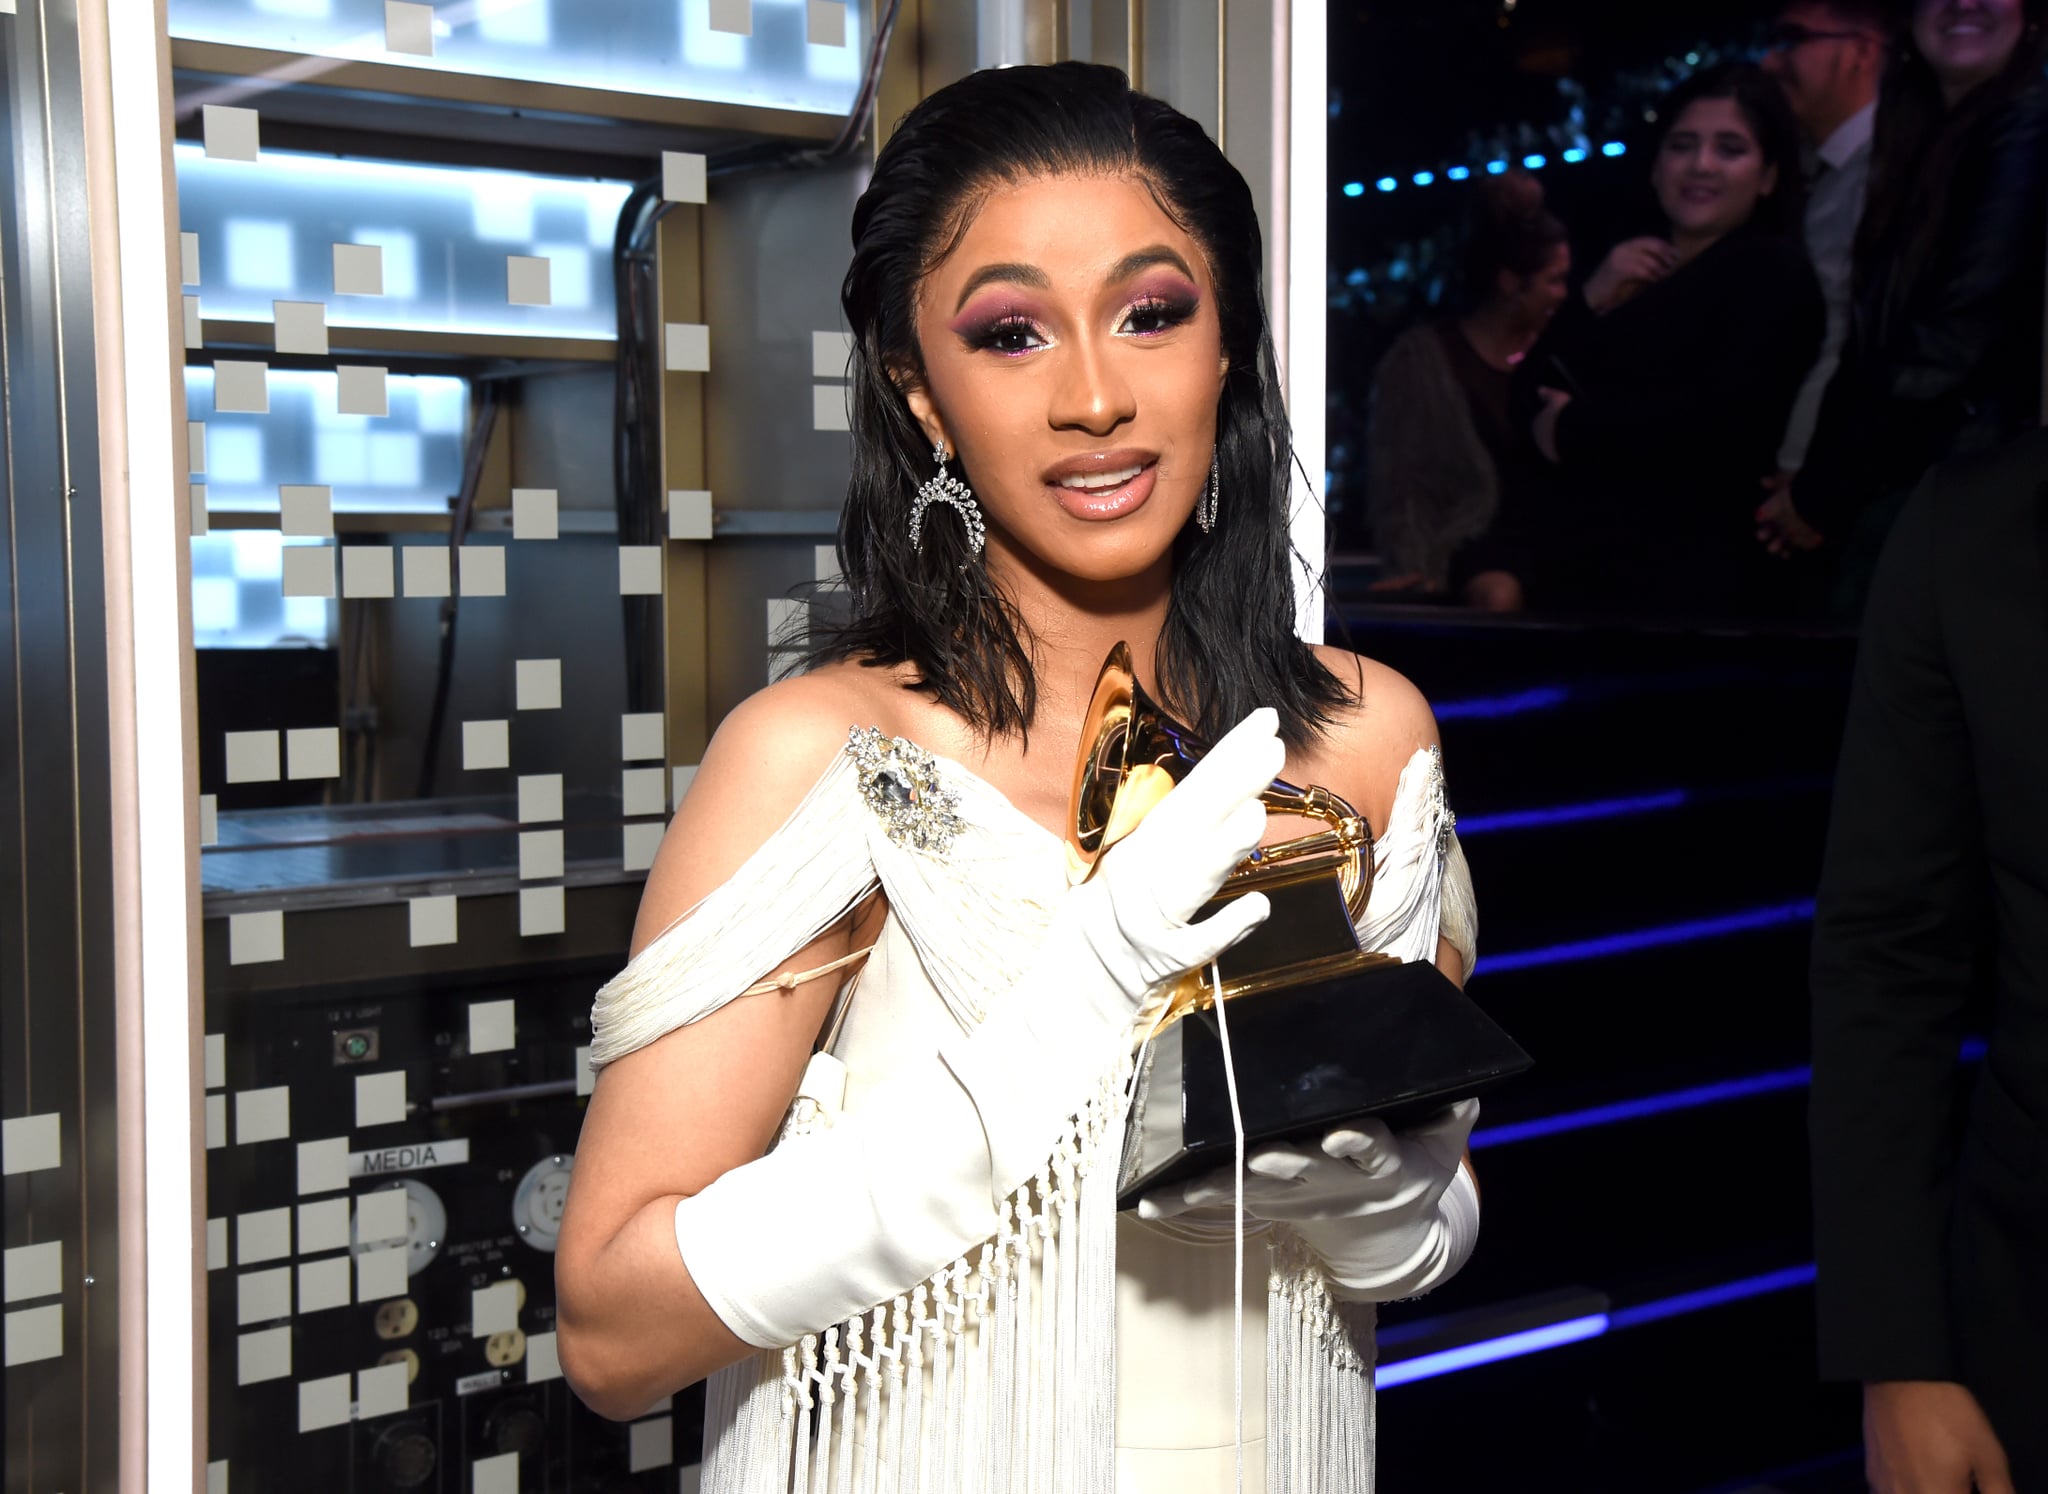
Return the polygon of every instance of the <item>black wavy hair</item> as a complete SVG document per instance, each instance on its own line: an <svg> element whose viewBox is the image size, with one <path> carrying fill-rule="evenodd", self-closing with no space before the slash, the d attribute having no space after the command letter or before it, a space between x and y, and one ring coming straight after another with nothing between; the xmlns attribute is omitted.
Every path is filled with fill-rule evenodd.
<svg viewBox="0 0 2048 1494"><path fill-rule="evenodd" d="M1507 271L1525 280L1542 272L1559 247L1570 243L1566 225L1546 210L1544 189L1533 174L1517 167L1498 176L1482 177L1471 208L1459 257L1460 282L1465 305L1476 309L1497 294L1497 277Z"/></svg>
<svg viewBox="0 0 2048 1494"><path fill-rule="evenodd" d="M1675 86L1660 107L1655 147L1660 153L1665 140L1690 105L1705 100L1730 100L1738 107L1755 138L1766 166L1776 168L1777 180L1772 192L1759 200L1748 223L1750 227L1803 244L1806 199L1799 128L1781 86L1757 66L1735 62L1703 71Z"/></svg>
<svg viewBox="0 0 2048 1494"><path fill-rule="evenodd" d="M1028 629L968 549L964 526L937 512L927 517L922 554L912 550L907 532L913 495L933 470L931 451L898 383L925 377L914 317L919 284L956 244L987 193L1001 184L1054 174L1118 174L1141 180L1168 215L1202 245L1212 271L1224 350L1229 364L1216 416L1221 501L1212 533L1189 524L1174 545L1172 595L1154 659L1161 701L1212 741L1256 706L1276 706L1284 739L1299 746L1326 727L1350 693L1296 635L1289 516L1291 441L1261 289L1262 241L1253 198L1244 179L1195 121L1132 87L1114 67L1069 62L977 72L930 95L907 114L882 150L852 218L853 257L840 298L855 344L851 373L852 468L837 546L851 617L814 631L813 663L850 658L872 666L914 665L921 690L989 736L1028 735L1037 702Z"/></svg>

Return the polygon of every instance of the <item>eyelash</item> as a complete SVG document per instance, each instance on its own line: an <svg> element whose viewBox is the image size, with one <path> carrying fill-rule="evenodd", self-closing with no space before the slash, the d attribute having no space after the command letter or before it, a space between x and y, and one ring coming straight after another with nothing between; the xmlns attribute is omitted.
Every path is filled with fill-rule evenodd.
<svg viewBox="0 0 2048 1494"><path fill-rule="evenodd" d="M991 351L1008 358L1015 358L1036 350L1029 346L1004 346L1004 340L1013 337L1034 337L1044 341L1043 331L1025 315L1012 313L985 324L968 335L968 344L973 351ZM1148 296L1132 304L1125 312L1123 327L1142 317L1156 318L1158 323L1147 330L1131 330L1128 335L1144 338L1155 337L1182 325L1194 316L1197 304L1194 300Z"/></svg>

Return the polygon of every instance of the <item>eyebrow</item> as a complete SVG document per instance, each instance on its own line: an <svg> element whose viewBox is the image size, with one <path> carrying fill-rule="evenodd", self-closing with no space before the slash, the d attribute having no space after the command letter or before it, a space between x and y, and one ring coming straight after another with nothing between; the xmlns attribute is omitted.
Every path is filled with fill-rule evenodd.
<svg viewBox="0 0 2048 1494"><path fill-rule="evenodd" d="M1021 263L996 263L981 267L968 278L956 303L956 314L974 293L986 285L999 282L1015 283L1041 290L1050 289L1050 280L1043 271L1034 266ZM1126 255L1113 266L1107 278L1109 284L1119 283L1152 266L1162 264L1173 267L1192 281L1195 276L1183 257L1168 246L1155 244Z"/></svg>

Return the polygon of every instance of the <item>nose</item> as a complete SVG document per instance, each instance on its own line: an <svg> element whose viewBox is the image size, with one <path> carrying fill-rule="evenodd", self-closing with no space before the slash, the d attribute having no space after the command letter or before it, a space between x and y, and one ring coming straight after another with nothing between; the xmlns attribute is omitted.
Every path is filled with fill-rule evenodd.
<svg viewBox="0 0 2048 1494"><path fill-rule="evenodd" d="M1093 436L1106 436L1135 415L1135 401L1131 386L1118 370L1113 350L1097 337L1082 336L1070 339L1066 344L1048 409L1048 420L1055 429L1079 429Z"/></svg>

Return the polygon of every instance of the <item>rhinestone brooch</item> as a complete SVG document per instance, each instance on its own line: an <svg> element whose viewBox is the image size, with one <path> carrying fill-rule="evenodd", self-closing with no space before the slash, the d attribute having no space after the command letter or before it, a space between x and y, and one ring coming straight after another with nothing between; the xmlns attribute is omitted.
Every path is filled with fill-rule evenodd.
<svg viewBox="0 0 2048 1494"><path fill-rule="evenodd" d="M935 757L904 738L885 736L878 728L851 728L846 751L857 763L860 793L882 824L890 840L901 847L943 856L963 827L957 815L958 797L940 778Z"/></svg>
<svg viewBox="0 0 2048 1494"><path fill-rule="evenodd" d="M1440 810L1437 841L1437 853L1440 857L1448 854L1449 847L1457 825L1457 817L1448 804L1440 747L1432 746L1428 750L1430 757L1430 785L1431 797Z"/></svg>

